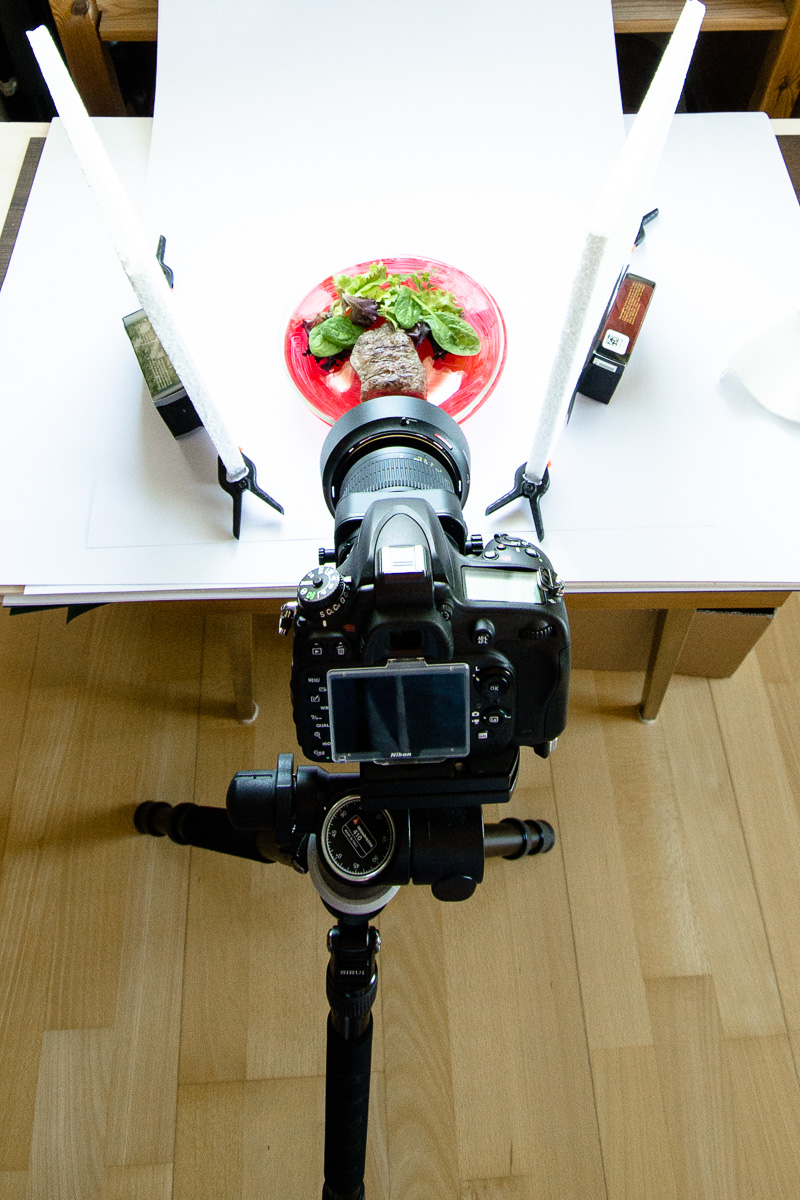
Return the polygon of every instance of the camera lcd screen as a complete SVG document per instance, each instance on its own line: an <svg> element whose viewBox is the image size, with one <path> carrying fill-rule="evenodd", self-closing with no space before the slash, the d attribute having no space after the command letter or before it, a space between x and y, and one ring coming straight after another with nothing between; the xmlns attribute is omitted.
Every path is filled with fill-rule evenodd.
<svg viewBox="0 0 800 1200"><path fill-rule="evenodd" d="M469 752L469 670L466 663L452 664L398 664L385 667L332 670L328 672L328 687L332 759L338 762L439 760L463 755Z"/></svg>
<svg viewBox="0 0 800 1200"><path fill-rule="evenodd" d="M463 567L462 575L466 599L477 601L539 604L543 602L542 594L538 584L538 572L532 571Z"/></svg>

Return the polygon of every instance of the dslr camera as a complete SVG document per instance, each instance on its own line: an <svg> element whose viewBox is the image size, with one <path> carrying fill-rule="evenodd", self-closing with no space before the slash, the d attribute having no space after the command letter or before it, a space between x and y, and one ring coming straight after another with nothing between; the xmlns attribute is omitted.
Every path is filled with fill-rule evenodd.
<svg viewBox="0 0 800 1200"><path fill-rule="evenodd" d="M370 400L347 412L331 429L321 453L323 491L335 521L334 548L319 550L319 564L299 582L296 603L283 608L282 625L294 627L291 697L298 740L306 757L315 763L360 764L362 808L437 808L508 800L514 784L521 744L546 758L566 723L570 666L570 640L562 586L542 549L515 536L496 534L485 546L480 536L469 536L463 513L470 480L470 450L458 424L438 407L417 398L393 396Z"/></svg>

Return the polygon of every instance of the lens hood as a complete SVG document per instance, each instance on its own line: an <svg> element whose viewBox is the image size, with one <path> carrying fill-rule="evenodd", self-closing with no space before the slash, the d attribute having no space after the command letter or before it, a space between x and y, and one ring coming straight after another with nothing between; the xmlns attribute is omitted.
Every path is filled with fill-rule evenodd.
<svg viewBox="0 0 800 1200"><path fill-rule="evenodd" d="M334 515L347 475L357 463L373 452L396 448L400 450L419 450L442 465L452 481L454 491L462 508L468 496L470 479L470 453L466 438L455 420L431 403L414 397L402 396L387 396L363 402L351 409L335 422L323 444L320 461L323 491L329 511Z"/></svg>

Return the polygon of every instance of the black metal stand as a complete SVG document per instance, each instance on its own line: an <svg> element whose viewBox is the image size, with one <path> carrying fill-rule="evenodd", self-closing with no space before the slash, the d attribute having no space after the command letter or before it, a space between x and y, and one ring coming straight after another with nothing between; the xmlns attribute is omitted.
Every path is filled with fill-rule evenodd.
<svg viewBox="0 0 800 1200"><path fill-rule="evenodd" d="M328 876L322 900L338 921L328 934L329 961L325 986L330 1007L327 1029L324 1176L323 1200L365 1200L364 1174L366 1157L373 1025L372 1008L377 993L378 975L376 957L381 944L378 932L369 922L396 892L397 887L372 887L363 889L359 900L358 889L341 883L341 912L334 904L337 881ZM250 825L264 800L263 814L268 814L273 828L234 828L229 810L186 803L173 807L163 802L145 802L137 808L133 821L139 833L157 837L168 836L175 842L266 863L281 861L305 873L311 864L312 877L318 885L319 864L314 834L295 837L291 846L275 844L290 839L279 834L292 805L293 781L291 756L280 756L278 772L251 772L237 790L233 783L228 796L235 795L237 820ZM510 819L482 828L484 856L514 859L545 852L554 845L554 832L548 822ZM311 774L323 787L325 772L311 768ZM306 780L306 792L313 785Z"/></svg>
<svg viewBox="0 0 800 1200"><path fill-rule="evenodd" d="M525 477L525 462L516 469L513 489L492 503L484 510L487 516L516 499L528 499L535 528L539 541L544 540L544 528L540 505L541 499L547 491L550 485L549 468L546 468L542 480L538 482L530 480Z"/></svg>
<svg viewBox="0 0 800 1200"><path fill-rule="evenodd" d="M280 513L284 513L284 508L258 485L255 464L242 452L247 471L246 475L239 480L229 481L226 469L222 460L218 458L218 481L221 488L230 495L233 501L233 536L238 540L240 536L242 508L242 499L245 491L249 491Z"/></svg>

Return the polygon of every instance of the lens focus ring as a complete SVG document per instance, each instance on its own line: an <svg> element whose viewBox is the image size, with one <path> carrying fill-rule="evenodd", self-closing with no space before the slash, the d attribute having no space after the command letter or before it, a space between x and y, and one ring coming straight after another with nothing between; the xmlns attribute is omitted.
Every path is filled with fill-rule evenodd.
<svg viewBox="0 0 800 1200"><path fill-rule="evenodd" d="M341 497L357 492L375 492L393 488L400 488L417 490L438 489L454 493L454 487L450 476L436 460L415 450L393 447L374 451L356 463L343 481Z"/></svg>

